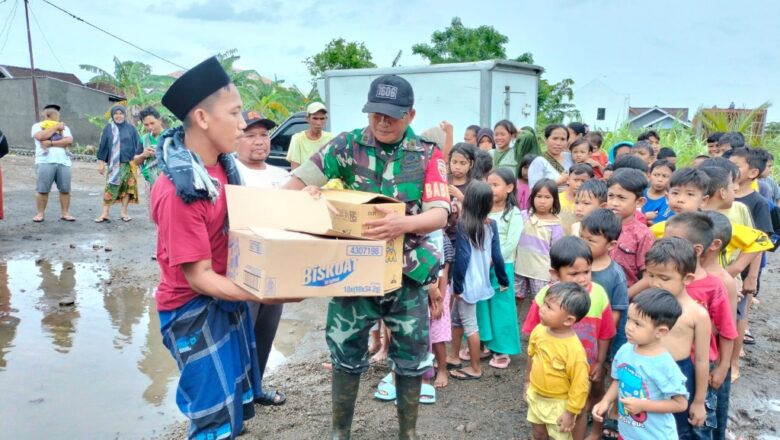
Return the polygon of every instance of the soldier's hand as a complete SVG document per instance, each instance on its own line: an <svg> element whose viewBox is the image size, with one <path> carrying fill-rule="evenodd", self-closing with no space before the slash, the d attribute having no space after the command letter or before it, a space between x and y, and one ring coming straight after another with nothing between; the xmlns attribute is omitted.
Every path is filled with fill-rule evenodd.
<svg viewBox="0 0 780 440"><path fill-rule="evenodd" d="M310 195L316 200L318 200L321 196L321 191L320 187L312 185L310 185L303 188L303 191L308 193Z"/></svg>
<svg viewBox="0 0 780 440"><path fill-rule="evenodd" d="M390 241L406 233L406 222L405 217L398 214L397 212L381 206L375 206L375 211L385 214L383 218L366 222L365 227L364 236L371 239L386 241Z"/></svg>

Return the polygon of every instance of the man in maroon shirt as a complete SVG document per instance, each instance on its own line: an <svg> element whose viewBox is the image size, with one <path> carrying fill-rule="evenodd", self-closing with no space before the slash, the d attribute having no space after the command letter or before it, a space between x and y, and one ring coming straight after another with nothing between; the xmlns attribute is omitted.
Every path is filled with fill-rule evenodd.
<svg viewBox="0 0 780 440"><path fill-rule="evenodd" d="M162 173L152 189L152 217L158 228L157 259L162 273L156 294L163 341L176 361L181 373L177 391L177 402L181 411L190 419L189 438L234 438L242 431L244 421L254 415L254 401L262 395L252 322L246 301L259 301L256 297L236 285L225 277L228 250L227 211L224 188L226 184L240 184L241 180L231 155L246 125L241 113L242 103L238 92L216 58L210 58L187 72L176 81L164 95L162 102L184 124L162 133L158 144L157 155Z"/></svg>

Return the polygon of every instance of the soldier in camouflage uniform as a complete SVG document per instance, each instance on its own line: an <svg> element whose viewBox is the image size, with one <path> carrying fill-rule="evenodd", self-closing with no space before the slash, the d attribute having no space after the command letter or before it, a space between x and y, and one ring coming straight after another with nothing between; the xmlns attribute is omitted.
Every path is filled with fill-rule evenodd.
<svg viewBox="0 0 780 440"><path fill-rule="evenodd" d="M409 126L415 115L411 85L399 76L385 75L372 82L363 112L368 113L369 127L340 134L294 172L288 188L320 187L330 179L341 179L347 189L377 193L395 198L406 204L406 217L386 212L385 218L367 223L367 235L375 239L388 241L405 234L403 254L403 280L401 289L380 297L333 298L329 304L326 337L333 364L332 399L332 439L348 439L361 372L368 368L368 338L370 327L381 318L392 332L388 356L391 368L396 373L397 411L399 419L399 439L416 439L416 422L422 373L433 365L433 357L428 351L428 304L425 286L436 279L439 262L438 251L426 235L445 226L450 207L447 186L447 170L442 154L437 146L416 136Z"/></svg>

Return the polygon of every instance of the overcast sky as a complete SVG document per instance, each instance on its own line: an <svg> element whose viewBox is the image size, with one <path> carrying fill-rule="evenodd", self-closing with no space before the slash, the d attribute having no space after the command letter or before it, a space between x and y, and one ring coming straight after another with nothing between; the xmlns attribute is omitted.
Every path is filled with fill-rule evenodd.
<svg viewBox="0 0 780 440"><path fill-rule="evenodd" d="M333 37L365 42L378 66L389 66L399 50L403 50L401 66L425 64L425 60L410 53L412 44L430 41L431 32L445 28L454 16L459 16L467 27L490 25L509 37L507 52L511 58L528 50L546 70L545 77L554 81L569 77L575 80L575 89L598 77L617 92L629 93L631 106L689 107L693 113L698 106L755 106L767 100L780 106L780 25L780 2L769 0L735 2L726 0L666 1L644 2L619 0L466 1L460 0L434 1L369 0L357 1L300 0L293 2L257 0L121 1L49 0L63 8L177 64L189 67L218 52L234 48L242 55L237 67L254 69L266 77L282 79L308 91L309 75L301 60L320 51ZM70 71L86 81L92 75L79 69L78 64L93 64L112 71L112 58L144 61L157 73L168 73L179 69L113 39L53 8L42 0L30 0L35 19L31 22L37 68ZM15 3L19 5L9 31L0 34L0 64L29 65L22 0L0 0L0 32ZM769 120L780 120L780 107L769 111Z"/></svg>

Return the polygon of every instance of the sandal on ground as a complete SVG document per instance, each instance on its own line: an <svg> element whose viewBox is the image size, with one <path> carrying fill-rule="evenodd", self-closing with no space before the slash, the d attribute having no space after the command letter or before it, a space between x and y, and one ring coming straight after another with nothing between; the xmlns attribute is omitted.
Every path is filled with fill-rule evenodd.
<svg viewBox="0 0 780 440"><path fill-rule="evenodd" d="M468 348L462 348L459 353L459 358L464 361L470 361L470 354ZM488 358L492 356L492 354L489 350L485 349L487 350L482 351L480 355L480 359L483 360Z"/></svg>
<svg viewBox="0 0 780 440"><path fill-rule="evenodd" d="M262 392L261 396L256 399L255 398L255 402L261 405L268 406L279 406L283 405L286 401L286 397L284 393L280 391L276 390Z"/></svg>
<svg viewBox="0 0 780 440"><path fill-rule="evenodd" d="M615 440L619 438L617 421L615 419L605 418L603 423L602 436L601 435L602 440Z"/></svg>
<svg viewBox="0 0 780 440"><path fill-rule="evenodd" d="M451 370L458 369L463 367L462 363L453 363L447 362L446 366L447 370Z"/></svg>
<svg viewBox="0 0 780 440"><path fill-rule="evenodd" d="M121 217L121 220L124 222L129 222L134 218L127 216L123 217Z"/></svg>
<svg viewBox="0 0 780 440"><path fill-rule="evenodd" d="M421 386L420 396L419 399L419 403L424 404L432 404L436 403L436 391L433 385L428 384L424 383Z"/></svg>
<svg viewBox="0 0 780 440"><path fill-rule="evenodd" d="M69 215L67 216L60 217L61 222L62 221L70 222L74 222L77 220L72 216Z"/></svg>
<svg viewBox="0 0 780 440"><path fill-rule="evenodd" d="M482 375L475 375L467 372L463 369L458 369L450 371L450 376L456 379L461 380L477 380L481 379Z"/></svg>
<svg viewBox="0 0 780 440"><path fill-rule="evenodd" d="M32 220L33 222L38 223L44 222L44 217L38 216L34 216Z"/></svg>
<svg viewBox="0 0 780 440"><path fill-rule="evenodd" d="M756 343L755 337L750 333L746 333L743 340L743 344L746 345L755 345Z"/></svg>
<svg viewBox="0 0 780 440"><path fill-rule="evenodd" d="M396 399L396 388L393 382L393 375L394 374L390 373L382 379L377 386L377 390L374 394L375 398L382 401L391 401Z"/></svg>
<svg viewBox="0 0 780 440"><path fill-rule="evenodd" d="M111 220L108 218L103 217L99 217L93 220L96 223L111 223Z"/></svg>
<svg viewBox="0 0 780 440"><path fill-rule="evenodd" d="M497 369L506 369L509 365L511 360L508 355L494 355L489 363L490 366Z"/></svg>

